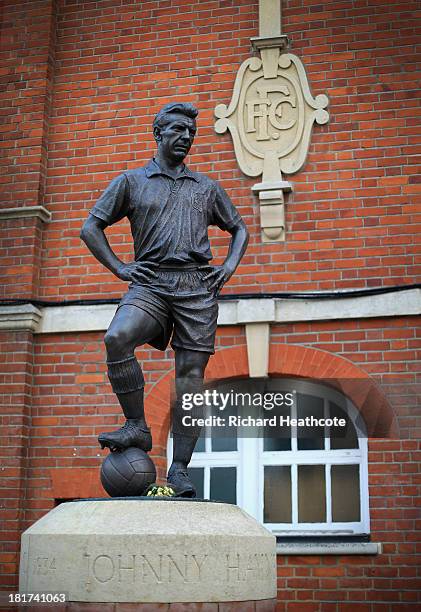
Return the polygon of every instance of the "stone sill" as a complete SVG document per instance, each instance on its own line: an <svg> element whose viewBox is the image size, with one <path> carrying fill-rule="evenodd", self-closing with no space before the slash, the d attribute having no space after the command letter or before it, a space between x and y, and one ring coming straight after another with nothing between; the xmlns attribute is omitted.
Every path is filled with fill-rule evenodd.
<svg viewBox="0 0 421 612"><path fill-rule="evenodd" d="M381 554L382 550L382 543L372 542L296 542L281 543L277 542L276 551L277 555L364 555L374 555Z"/></svg>

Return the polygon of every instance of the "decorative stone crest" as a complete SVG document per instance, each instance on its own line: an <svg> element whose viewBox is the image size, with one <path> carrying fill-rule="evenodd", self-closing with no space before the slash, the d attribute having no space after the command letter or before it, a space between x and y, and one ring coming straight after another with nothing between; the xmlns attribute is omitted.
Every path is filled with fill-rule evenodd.
<svg viewBox="0 0 421 612"><path fill-rule="evenodd" d="M238 163L243 173L252 177L262 176L262 182L255 184L252 189L259 195L263 241L282 241L285 236L284 207L284 192L291 191L292 185L281 175L297 173L302 167L308 152L313 123L324 124L330 119L327 111L328 99L326 95L312 96L303 64L297 56L283 51L288 45L288 37L279 35L251 39L254 47L262 57L253 57L244 61L238 70L230 105L220 104L215 108L215 131L220 134L230 130Z"/></svg>

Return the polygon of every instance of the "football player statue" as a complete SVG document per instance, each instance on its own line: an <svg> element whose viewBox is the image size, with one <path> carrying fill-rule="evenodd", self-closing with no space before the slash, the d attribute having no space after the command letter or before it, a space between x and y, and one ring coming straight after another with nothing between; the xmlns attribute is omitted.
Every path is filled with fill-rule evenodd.
<svg viewBox="0 0 421 612"><path fill-rule="evenodd" d="M144 415L144 376L134 353L135 348L147 343L164 351L170 339L175 354L176 400L172 416L173 460L166 478L182 496L195 497L196 491L186 471L201 429L197 427L182 427L182 394L200 391L209 357L213 354L218 312L217 298L221 289L235 271L247 246L248 234L245 224L227 194L218 183L203 174L191 171L184 163L195 137L198 111L192 104L175 102L166 105L157 114L153 123L153 132L157 147L156 155L144 166L124 172L111 182L91 210L81 232L81 238L96 258L120 279L130 283L128 291L122 298L104 339L107 356L108 377L126 418L125 424L118 430L101 434L98 439L101 446L114 451L136 446L147 452L152 449L152 438ZM125 217L129 219L134 245L134 260L126 264L118 258L109 245L104 230ZM221 266L210 266L212 256L207 230L212 224L231 234L227 257Z"/></svg>

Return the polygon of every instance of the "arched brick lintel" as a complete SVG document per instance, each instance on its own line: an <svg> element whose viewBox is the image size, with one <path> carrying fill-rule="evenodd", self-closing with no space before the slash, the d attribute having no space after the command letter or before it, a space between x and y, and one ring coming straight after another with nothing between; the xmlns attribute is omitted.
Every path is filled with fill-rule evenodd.
<svg viewBox="0 0 421 612"><path fill-rule="evenodd" d="M336 388L351 400L363 416L370 437L396 438L398 433L393 411L389 403L374 381L363 369L343 357L322 350L304 346L281 343L275 343L270 345L269 362L269 376L278 376L304 378ZM165 409L165 418L161 420L163 412L162 406L169 407L174 378L174 370L171 370L156 383L147 396L146 405L149 421L153 429L155 443L165 448L170 424L168 408ZM231 348L219 349L211 359L206 371L206 380L214 380L244 378L249 376L247 349L245 345Z"/></svg>

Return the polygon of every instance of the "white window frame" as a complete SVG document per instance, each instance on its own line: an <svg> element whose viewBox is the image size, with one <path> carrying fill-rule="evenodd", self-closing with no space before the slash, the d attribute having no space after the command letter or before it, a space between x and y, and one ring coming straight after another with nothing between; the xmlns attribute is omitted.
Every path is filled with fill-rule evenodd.
<svg viewBox="0 0 421 612"><path fill-rule="evenodd" d="M298 450L297 441L292 428L291 451L263 451L263 438L237 438L237 451L212 451L210 435L205 438L205 451L194 453L189 467L204 468L204 497L209 499L210 487L210 467L237 467L237 504L276 535L297 535L301 536L333 535L340 536L366 534L370 532L368 480L368 443L366 432L362 430L361 418L358 411L349 399L334 389L320 383L314 383L306 380L285 378L282 382L282 389L286 391L295 391L324 398L324 415L327 416L328 402L332 401L343 409L354 424L358 420L359 433L357 449L330 449L330 438L325 437L325 450ZM360 522L332 522L331 511L331 483L330 474L332 465L359 465L360 505ZM327 521L322 523L298 523L298 465L325 465L326 491L326 505ZM292 523L264 523L264 466L291 466ZM277 389L279 378L266 380L266 390ZM169 466L172 459L172 440L169 436L167 452ZM296 419L296 406L294 402L291 417Z"/></svg>

